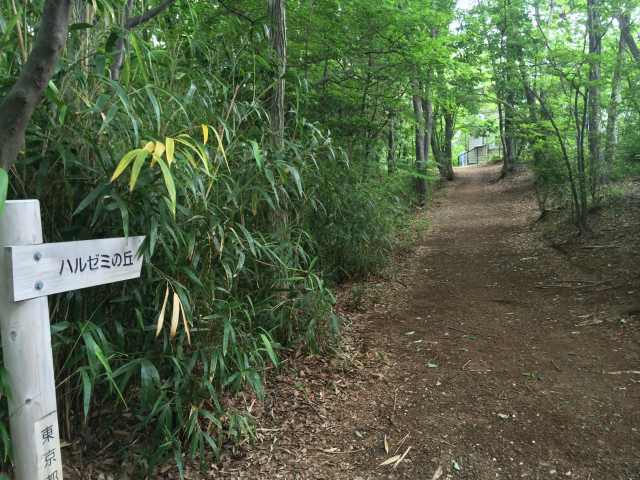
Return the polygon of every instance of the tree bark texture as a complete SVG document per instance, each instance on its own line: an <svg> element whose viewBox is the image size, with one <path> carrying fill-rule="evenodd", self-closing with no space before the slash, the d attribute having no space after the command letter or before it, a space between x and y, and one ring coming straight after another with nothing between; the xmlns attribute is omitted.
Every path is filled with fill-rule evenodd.
<svg viewBox="0 0 640 480"><path fill-rule="evenodd" d="M424 146L425 150L424 154L425 164L425 175L426 173L426 166L429 160L429 150L431 143L433 135L434 124L434 120L433 105L431 97L431 93L432 92L428 91L426 97L423 102L423 110L425 125L425 135Z"/></svg>
<svg viewBox="0 0 640 480"><path fill-rule="evenodd" d="M388 134L387 157L387 168L389 175L393 174L396 170L397 152L396 129L396 123L395 112L389 112L388 127Z"/></svg>
<svg viewBox="0 0 640 480"><path fill-rule="evenodd" d="M617 125L618 107L621 102L621 77L623 60L624 44L624 38L621 30L611 83L610 101L607 110L607 120L605 142L605 149L603 163L603 181L608 182L615 157L615 153L617 142Z"/></svg>
<svg viewBox="0 0 640 480"><path fill-rule="evenodd" d="M588 107L587 122L590 169L589 167L591 196L595 202L598 198L598 192L602 174L600 139L601 131L601 111L599 82L601 77L600 70L602 47L602 30L599 0L587 0L588 16L589 66Z"/></svg>
<svg viewBox="0 0 640 480"><path fill-rule="evenodd" d="M287 42L286 9L285 0L268 0L268 12L270 20L270 39L273 57L275 77L271 100L271 128L275 146L279 149L284 148L285 110L285 77L287 66Z"/></svg>
<svg viewBox="0 0 640 480"><path fill-rule="evenodd" d="M629 20L629 14L623 14L618 16L618 20L621 31L624 41L632 56L637 63L640 63L640 51L634 38L630 31Z"/></svg>
<svg viewBox="0 0 640 480"><path fill-rule="evenodd" d="M0 104L0 167L8 170L16 161L19 151L24 145L27 126L51 78L60 55L66 43L68 30L71 0L46 0L39 29L31 52L17 80Z"/></svg>
<svg viewBox="0 0 640 480"><path fill-rule="evenodd" d="M420 85L418 80L413 80L413 105L415 121L415 138L416 160L416 171L418 175L416 178L416 187L417 203L421 206L425 204L427 190L426 177L426 154L424 113L423 108L423 102Z"/></svg>

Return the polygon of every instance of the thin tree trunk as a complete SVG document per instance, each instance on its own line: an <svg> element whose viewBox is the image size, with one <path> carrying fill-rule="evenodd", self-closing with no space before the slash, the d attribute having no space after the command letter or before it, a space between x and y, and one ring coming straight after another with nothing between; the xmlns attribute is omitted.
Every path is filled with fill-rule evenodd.
<svg viewBox="0 0 640 480"><path fill-rule="evenodd" d="M422 206L425 202L427 189L426 180L426 157L425 134L424 115L420 85L418 80L413 80L413 105L415 120L415 138L416 160L416 171L418 175L416 178L416 185L417 203Z"/></svg>
<svg viewBox="0 0 640 480"><path fill-rule="evenodd" d="M33 114L52 75L59 57L66 43L68 30L71 0L46 0L44 7L40 24L33 48L16 82L0 103L0 167L8 170L16 161L19 151L24 145L26 129Z"/></svg>
<svg viewBox="0 0 640 480"><path fill-rule="evenodd" d="M287 43L286 10L285 0L268 0L268 9L270 21L270 33L271 47L273 51L273 59L275 66L275 71L274 86L272 91L271 104L271 127L274 143L278 149L282 149L284 145L285 113L285 77L287 65Z"/></svg>
<svg viewBox="0 0 640 480"><path fill-rule="evenodd" d="M587 123L590 169L589 168L591 196L593 201L598 202L598 192L602 174L600 141L601 119L600 90L599 84L600 78L600 69L602 46L601 42L602 28L599 9L600 7L599 0L587 0L588 14L589 63L588 111Z"/></svg>
<svg viewBox="0 0 640 480"><path fill-rule="evenodd" d="M504 148L502 174L504 176L512 172L515 164L515 150L516 150L514 137L515 123L515 113L513 105L513 96L510 95L505 105L503 105L503 127L504 131L503 144Z"/></svg>
<svg viewBox="0 0 640 480"><path fill-rule="evenodd" d="M588 197L587 178L584 143L585 135L585 131L587 123L588 95L583 95L583 105L581 110L579 105L580 95L580 91L576 90L574 98L573 114L574 118L576 133L576 159L578 174L578 201L576 207L576 222L581 231L587 231L587 219Z"/></svg>
<svg viewBox="0 0 640 480"><path fill-rule="evenodd" d="M389 112L388 131L387 161L387 166L388 174L391 175L396 171L397 152L396 131L396 127L395 112L391 111Z"/></svg>
<svg viewBox="0 0 640 480"><path fill-rule="evenodd" d="M445 111L444 115L445 125L444 137L443 154L441 161L443 163L442 168L443 177L450 181L454 180L454 174L452 162L452 144L454 133L455 119L455 115L453 112Z"/></svg>
<svg viewBox="0 0 640 480"><path fill-rule="evenodd" d="M114 54L111 66L110 67L110 80L119 81L121 71L124 61L126 42L126 38L128 34L128 30L126 26L128 21L133 3L133 0L127 0L122 16L121 23L121 30L114 47Z"/></svg>
<svg viewBox="0 0 640 480"><path fill-rule="evenodd" d="M432 101L431 96L430 86L428 86L429 90L427 92L426 97L423 102L423 111L425 123L424 157L425 166L424 169L426 175L428 161L429 163L429 151L433 134L434 122L433 105Z"/></svg>
<svg viewBox="0 0 640 480"><path fill-rule="evenodd" d="M621 101L621 76L623 59L624 43L623 35L621 30L614 68L612 75L610 101L607 110L607 119L605 143L605 148L603 164L603 173L602 178L603 182L608 182L610 177L615 156L615 152L617 143L617 129L616 125L618 113L618 107Z"/></svg>

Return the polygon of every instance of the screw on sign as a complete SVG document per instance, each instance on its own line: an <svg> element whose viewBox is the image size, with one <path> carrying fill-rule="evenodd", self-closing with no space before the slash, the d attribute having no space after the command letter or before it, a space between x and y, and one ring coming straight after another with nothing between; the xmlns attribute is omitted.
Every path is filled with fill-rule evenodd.
<svg viewBox="0 0 640 480"><path fill-rule="evenodd" d="M11 396L9 400L10 428L14 454L15 480L63 480L62 461L57 412L47 295L137 278L140 276L143 258L137 254L145 237L114 238L85 241L43 244L39 203L35 200L7 201L0 222L0 328L5 369L8 373Z"/></svg>

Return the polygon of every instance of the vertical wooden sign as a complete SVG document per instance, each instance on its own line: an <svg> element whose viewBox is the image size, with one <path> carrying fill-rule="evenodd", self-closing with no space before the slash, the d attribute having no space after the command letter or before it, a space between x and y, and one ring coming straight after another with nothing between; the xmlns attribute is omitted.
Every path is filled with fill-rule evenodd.
<svg viewBox="0 0 640 480"><path fill-rule="evenodd" d="M140 277L142 258L136 254L145 237L117 238L43 244L39 202L35 200L7 201L0 222L0 331L2 339L4 366L8 373L10 390L9 405L10 429L13 448L16 480L63 480L63 476L47 295Z"/></svg>
<svg viewBox="0 0 640 480"><path fill-rule="evenodd" d="M33 200L18 201L8 201L0 220L0 329L2 340L4 366L8 373L11 394L9 401L10 432L12 439L16 480L62 480L62 475L54 373L47 296L21 302L14 302L10 295L12 291L9 253L5 246L12 245L33 245L42 243L42 236L39 201ZM43 443L42 429L46 430L47 443ZM45 429L52 426L51 431Z"/></svg>

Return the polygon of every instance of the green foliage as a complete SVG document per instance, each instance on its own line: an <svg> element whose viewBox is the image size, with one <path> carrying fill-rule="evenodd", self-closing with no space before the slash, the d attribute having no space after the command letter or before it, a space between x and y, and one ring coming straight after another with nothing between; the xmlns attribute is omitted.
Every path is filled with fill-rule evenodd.
<svg viewBox="0 0 640 480"><path fill-rule="evenodd" d="M7 197L8 187L8 174L4 169L0 168L0 216L2 215Z"/></svg>
<svg viewBox="0 0 640 480"><path fill-rule="evenodd" d="M630 176L640 176L640 116L640 112L636 112L635 118L625 124L620 136L621 140L618 149L615 167L613 171L613 178L618 179Z"/></svg>
<svg viewBox="0 0 640 480"><path fill-rule="evenodd" d="M116 429L130 432L132 448L117 452L140 468L139 476L149 475L162 462L173 461L182 473L185 461L202 461L254 436L254 422L242 398L263 398L268 374L292 348L320 351L336 341L340 323L332 308L335 299L328 284L347 277L365 276L386 261L398 215L406 210L406 178L400 175L389 183L376 155L383 141L378 136L360 137L380 98L371 96L363 113L333 125L305 76L290 74L285 148L274 148L269 125L270 68L262 23L256 26L220 7L198 2L180 7L185 14L182 24L160 18L129 34L130 43L119 82L107 79L114 43L111 4L99 4L96 23L76 22L61 64L29 129L24 154L12 172L11 197L40 199L47 242L145 234L143 274L139 280L55 296L50 299L55 370L59 383L59 412L66 412L62 424L64 438L73 439L90 430L98 442ZM0 95L20 69L19 50L0 52ZM360 102L360 90L333 92L329 99L336 111L348 111ZM9 459L5 391L1 391L0 442L5 464ZM246 3L246 17L259 19L264 5ZM35 26L38 16L29 14L28 23Z"/></svg>

